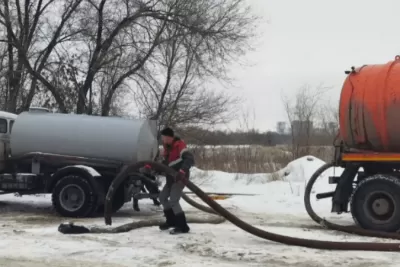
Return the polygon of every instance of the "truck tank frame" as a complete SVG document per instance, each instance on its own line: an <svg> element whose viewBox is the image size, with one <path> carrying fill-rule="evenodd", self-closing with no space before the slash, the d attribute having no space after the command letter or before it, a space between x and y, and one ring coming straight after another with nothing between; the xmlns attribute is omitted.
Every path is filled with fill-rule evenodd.
<svg viewBox="0 0 400 267"><path fill-rule="evenodd" d="M312 209L310 203L311 187L319 177L323 177L323 172L331 168L339 167L343 169L342 174L329 177L328 183L337 185L333 192L321 192L316 194L317 199L332 198L332 205L331 212L339 214L350 212L356 224L364 229L382 232L397 232L400 228L400 153L379 153L367 150L349 149L342 142L335 146L335 153L334 160L317 170L306 186L305 201L307 211L311 218L320 223L320 219Z"/></svg>

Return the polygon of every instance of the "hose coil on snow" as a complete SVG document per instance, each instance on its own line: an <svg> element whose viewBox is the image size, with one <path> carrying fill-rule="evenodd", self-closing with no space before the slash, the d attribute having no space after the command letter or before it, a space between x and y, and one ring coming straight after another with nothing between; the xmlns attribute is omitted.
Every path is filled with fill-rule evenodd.
<svg viewBox="0 0 400 267"><path fill-rule="evenodd" d="M281 235L273 233L260 229L249 224L234 215L225 209L206 194L198 187L190 181L187 181L187 187L209 206L217 213L233 224L245 231L260 238L284 244L312 248L318 249L339 250L357 250L380 251L400 251L400 243L384 243L362 242L340 242L316 240L299 238ZM160 163L149 161L142 161L124 167L112 182L106 197L104 218L106 225L112 225L112 220L111 216L112 212L112 202L116 189L123 182L127 179L129 173L137 170L147 164L151 165L156 171L171 175L177 174L173 169ZM353 227L351 229L346 226L339 226L325 221L321 218L312 210L309 199L312 187L322 172L333 166L332 162L320 167L311 178L306 189L308 193L306 195L308 199L307 211L313 219L319 223L324 223L329 229L342 231L364 235L365 231L356 231L357 229ZM390 236L378 236L381 237L399 238L390 234ZM206 209L202 211L209 212L209 208Z"/></svg>

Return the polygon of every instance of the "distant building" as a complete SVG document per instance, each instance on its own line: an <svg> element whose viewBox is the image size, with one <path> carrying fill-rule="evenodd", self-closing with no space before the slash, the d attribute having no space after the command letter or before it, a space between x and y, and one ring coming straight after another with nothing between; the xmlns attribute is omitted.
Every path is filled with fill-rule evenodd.
<svg viewBox="0 0 400 267"><path fill-rule="evenodd" d="M277 133L282 135L286 133L286 122L282 121L281 121L277 122L277 124L276 129Z"/></svg>

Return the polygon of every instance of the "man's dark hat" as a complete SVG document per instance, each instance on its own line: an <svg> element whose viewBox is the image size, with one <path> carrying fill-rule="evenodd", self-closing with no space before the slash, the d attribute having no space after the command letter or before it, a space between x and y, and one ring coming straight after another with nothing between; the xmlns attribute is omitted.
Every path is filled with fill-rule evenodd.
<svg viewBox="0 0 400 267"><path fill-rule="evenodd" d="M174 132L171 128L167 127L165 128L161 131L161 135L164 136L174 137Z"/></svg>

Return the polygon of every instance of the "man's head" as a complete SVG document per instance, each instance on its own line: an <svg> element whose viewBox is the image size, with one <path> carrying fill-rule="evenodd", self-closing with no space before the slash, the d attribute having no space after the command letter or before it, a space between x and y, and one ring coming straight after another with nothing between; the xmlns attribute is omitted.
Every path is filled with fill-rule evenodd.
<svg viewBox="0 0 400 267"><path fill-rule="evenodd" d="M165 128L161 131L161 136L163 144L171 144L173 142L174 136L174 132L171 128L167 127Z"/></svg>

